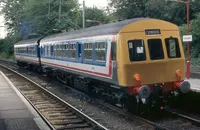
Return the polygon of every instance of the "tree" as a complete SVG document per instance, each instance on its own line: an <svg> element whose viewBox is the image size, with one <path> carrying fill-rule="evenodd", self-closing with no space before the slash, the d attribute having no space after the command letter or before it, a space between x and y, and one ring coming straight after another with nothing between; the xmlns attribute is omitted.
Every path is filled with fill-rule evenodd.
<svg viewBox="0 0 200 130"><path fill-rule="evenodd" d="M145 13L146 7L145 7L146 5L145 4L147 0L122 0L124 1L120 0L111 0L110 5L111 6L115 8L116 9L116 13L115 13L119 19L128 19L136 17L145 17Z"/></svg>
<svg viewBox="0 0 200 130"><path fill-rule="evenodd" d="M191 35L193 36L193 40L190 45L191 63L194 65L200 65L200 41L199 43L200 39L200 31L199 33L200 27L200 15L199 13L196 17L198 18L192 20L191 23ZM187 28L186 24L183 25L179 27L179 28L181 36L182 38L182 36L187 34L186 33ZM185 56L187 57L187 50L186 52L187 48L187 42L185 43L183 43L184 48L185 52Z"/></svg>
<svg viewBox="0 0 200 130"><path fill-rule="evenodd" d="M86 19L85 27L87 27L96 26L100 24L99 22L101 22L101 24L105 24L112 20L112 17L107 15L105 12L105 11L102 10L97 8L98 7L92 7L94 8L87 7L85 10L85 21ZM79 27L82 27L82 10L79 10L78 23L77 23ZM87 23L87 20L93 20L90 22L88 21ZM93 21L95 22L92 22Z"/></svg>
<svg viewBox="0 0 200 130"><path fill-rule="evenodd" d="M4 0L5 5L4 6L2 10L3 14L4 12L6 22L6 26L9 28L7 28L10 34L20 35L19 34L19 25L22 21L22 16L23 2L24 4L25 0L19 0L21 1L15 0Z"/></svg>
<svg viewBox="0 0 200 130"><path fill-rule="evenodd" d="M43 35L48 31L53 29L68 30L75 27L73 26L75 26L72 21L76 20L78 4L77 0L40 0L42 1L34 0L5 0L5 5L2 12L5 14L6 18L6 25L8 26L10 33L14 34L15 35L20 34L20 35L25 37L32 33L37 33Z"/></svg>
<svg viewBox="0 0 200 130"><path fill-rule="evenodd" d="M167 0L122 0L124 1L118 0L111 0L110 5L115 8L116 12L117 13L115 13L118 19L127 19L139 17L147 17L160 19L168 21L176 24L179 25L186 23L186 7L183 3L166 1ZM196 0L197 1L191 2L191 8L190 12L191 16L191 20L196 18L196 14L200 13L200 7L199 9L200 3L200 1Z"/></svg>

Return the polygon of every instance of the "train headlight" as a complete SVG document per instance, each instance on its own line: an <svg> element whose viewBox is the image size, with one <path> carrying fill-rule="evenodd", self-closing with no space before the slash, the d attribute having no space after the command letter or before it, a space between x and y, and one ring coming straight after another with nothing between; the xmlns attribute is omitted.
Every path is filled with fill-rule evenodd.
<svg viewBox="0 0 200 130"><path fill-rule="evenodd" d="M176 74L178 77L181 77L181 72L182 71L178 70L177 69Z"/></svg>
<svg viewBox="0 0 200 130"><path fill-rule="evenodd" d="M134 77L136 81L140 81L141 79L140 75L138 74L137 73Z"/></svg>

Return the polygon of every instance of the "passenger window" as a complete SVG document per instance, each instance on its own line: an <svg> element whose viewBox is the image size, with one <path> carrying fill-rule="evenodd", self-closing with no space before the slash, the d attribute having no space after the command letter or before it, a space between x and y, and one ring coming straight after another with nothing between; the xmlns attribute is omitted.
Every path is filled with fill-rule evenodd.
<svg viewBox="0 0 200 130"><path fill-rule="evenodd" d="M57 45L57 55L56 53L57 57L62 57L62 45Z"/></svg>
<svg viewBox="0 0 200 130"><path fill-rule="evenodd" d="M50 58L51 54L51 46L49 45L47 45L47 56L49 56Z"/></svg>
<svg viewBox="0 0 200 130"><path fill-rule="evenodd" d="M112 60L115 61L116 61L116 42L112 42L111 44L112 54Z"/></svg>
<svg viewBox="0 0 200 130"><path fill-rule="evenodd" d="M49 50L48 52L48 46L46 44L45 49L45 56L46 56L50 55L48 54Z"/></svg>
<svg viewBox="0 0 200 130"><path fill-rule="evenodd" d="M53 54L52 52L53 56L57 57L57 45L51 45L53 46L52 50L53 48Z"/></svg>
<svg viewBox="0 0 200 130"><path fill-rule="evenodd" d="M67 58L68 58L68 44L64 44L63 47L64 57Z"/></svg>
<svg viewBox="0 0 200 130"><path fill-rule="evenodd" d="M180 58L181 56L179 47L178 40L177 38L169 38L165 39L165 41L167 50L168 58Z"/></svg>
<svg viewBox="0 0 200 130"><path fill-rule="evenodd" d="M92 43L84 43L84 59L88 60L92 60L92 52L93 50Z"/></svg>
<svg viewBox="0 0 200 130"><path fill-rule="evenodd" d="M155 60L164 59L164 55L163 50L162 43L161 39L149 39L148 42L149 51L151 60Z"/></svg>
<svg viewBox="0 0 200 130"><path fill-rule="evenodd" d="M36 46L32 46L33 50L32 51L32 55L36 56Z"/></svg>
<svg viewBox="0 0 200 130"><path fill-rule="evenodd" d="M95 46L96 60L99 61L106 61L106 42L97 42L96 41Z"/></svg>
<svg viewBox="0 0 200 130"><path fill-rule="evenodd" d="M145 48L144 41L142 40L130 40L128 41L129 55L130 61L145 61L146 59Z"/></svg>
<svg viewBox="0 0 200 130"><path fill-rule="evenodd" d="M70 44L70 58L76 58L76 46L75 45L77 44Z"/></svg>

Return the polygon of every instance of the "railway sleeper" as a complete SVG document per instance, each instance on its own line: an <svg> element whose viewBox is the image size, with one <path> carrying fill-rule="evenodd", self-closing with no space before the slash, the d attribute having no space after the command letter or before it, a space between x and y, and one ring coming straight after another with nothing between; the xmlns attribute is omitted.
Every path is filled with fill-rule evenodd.
<svg viewBox="0 0 200 130"><path fill-rule="evenodd" d="M47 119L51 120L55 120L56 117L56 120L60 120L69 119L75 119L79 118L75 115L65 116L61 115L63 116L55 117L50 117Z"/></svg>

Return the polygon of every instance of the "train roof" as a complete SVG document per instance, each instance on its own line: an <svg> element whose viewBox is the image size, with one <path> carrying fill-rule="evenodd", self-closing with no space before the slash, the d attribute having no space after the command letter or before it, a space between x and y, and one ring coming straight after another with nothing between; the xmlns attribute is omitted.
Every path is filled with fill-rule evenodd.
<svg viewBox="0 0 200 130"><path fill-rule="evenodd" d="M119 33L120 30L127 25L131 23L143 20L149 19L151 18L133 18L135 19L131 19L118 22L106 24L91 27L79 30L77 30L69 32L62 33L48 36L42 39L41 42L42 42L54 41L59 40L74 39L80 37L85 37L99 35L114 34Z"/></svg>
<svg viewBox="0 0 200 130"><path fill-rule="evenodd" d="M41 42L55 41L59 40L74 39L80 37L85 37L99 35L114 34L119 33L120 30L127 25L131 23L137 22L138 21L150 19L151 18L133 18L135 19L130 19L122 21L112 23L104 24L87 28L78 30L76 30L68 32L56 34L47 36L42 39ZM40 37L38 38L34 38L20 41L16 43L15 44L15 45L26 44L32 44L36 43L36 41L40 39Z"/></svg>
<svg viewBox="0 0 200 130"><path fill-rule="evenodd" d="M16 43L15 44L15 45L28 44L32 44L36 43L39 38L31 38L33 39L28 39L20 41Z"/></svg>

